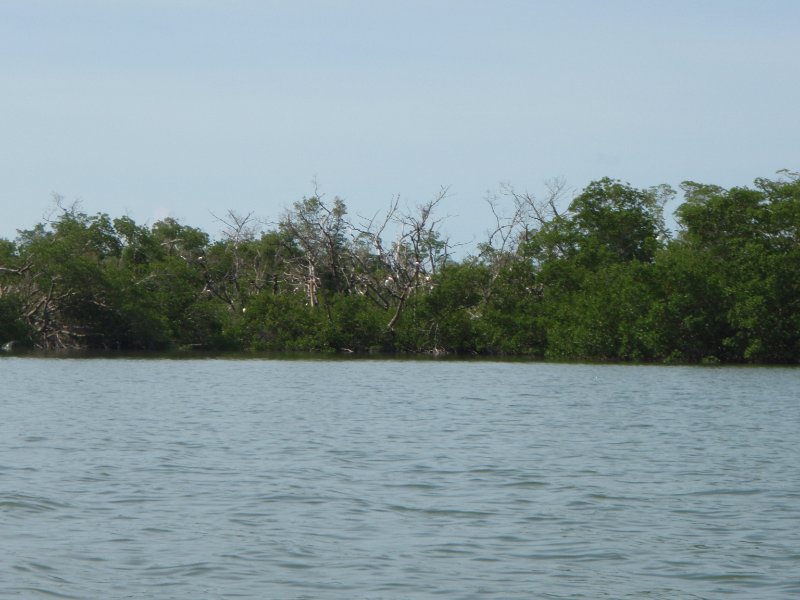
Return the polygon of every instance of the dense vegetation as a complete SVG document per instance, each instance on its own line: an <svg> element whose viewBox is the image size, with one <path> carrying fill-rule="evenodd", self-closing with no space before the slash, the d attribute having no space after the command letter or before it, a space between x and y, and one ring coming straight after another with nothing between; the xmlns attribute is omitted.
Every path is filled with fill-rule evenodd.
<svg viewBox="0 0 800 600"><path fill-rule="evenodd" d="M169 218L144 227L127 217L91 216L60 202L57 217L20 233L15 241L0 240L0 341L44 349L85 348L152 350L186 347L225 350L298 350L510 354L554 358L649 361L713 361L796 363L800 357L800 175L784 171L777 179L756 179L753 187L729 188L684 182L684 201L675 214L680 230L672 237L664 226L663 205L675 195L666 185L644 190L608 178L591 183L560 212L563 187L555 184L543 201L505 186L489 202L494 218L491 230L474 255L456 261L437 215L443 195L404 213L396 200L385 213L370 220L351 218L340 198L327 203L319 194L295 203L272 228L264 228L250 215L226 214L220 239Z"/></svg>

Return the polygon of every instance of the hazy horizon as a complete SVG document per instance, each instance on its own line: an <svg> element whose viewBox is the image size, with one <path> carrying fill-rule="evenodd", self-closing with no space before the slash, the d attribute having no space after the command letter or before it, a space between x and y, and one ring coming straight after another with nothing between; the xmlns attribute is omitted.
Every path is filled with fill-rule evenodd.
<svg viewBox="0 0 800 600"><path fill-rule="evenodd" d="M354 215L384 210L395 195L414 206L447 187L450 195L440 209L452 241L468 244L481 239L492 218L483 197L504 182L542 195L546 179L561 178L575 191L606 175L642 187L693 180L731 187L800 167L800 121L796 113L800 100L800 42L796 33L800 4L786 0L657 3L626 0L597 3L585 1L497 2L443 0L439 2L306 1L294 4L245 0L229 2L77 1L34 0L0 5L0 109L5 115L0 146L0 237L9 238L41 221L57 192L69 203L80 198L84 212L129 215L141 224L170 216L214 234L220 229L213 216L231 210L273 221L296 200L314 193L314 178L327 198L342 197Z"/></svg>

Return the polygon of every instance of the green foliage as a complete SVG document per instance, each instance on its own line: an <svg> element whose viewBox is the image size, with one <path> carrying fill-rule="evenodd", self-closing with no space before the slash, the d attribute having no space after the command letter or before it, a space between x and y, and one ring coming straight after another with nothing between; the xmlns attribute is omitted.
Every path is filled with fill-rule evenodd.
<svg viewBox="0 0 800 600"><path fill-rule="evenodd" d="M555 358L593 358L598 359L633 358L619 356L623 343L623 327L629 325L626 320L634 316L630 303L622 302L623 298L636 299L636 293L630 293L627 289L633 282L628 268L623 265L615 265L599 271L587 273L576 290L562 291L546 295L543 308L545 329L547 333L547 356Z"/></svg>
<svg viewBox="0 0 800 600"><path fill-rule="evenodd" d="M717 356L723 360L784 362L797 360L800 343L798 320L800 309L798 305L800 252L800 181L795 177L787 181L757 180L757 189L739 188L728 189L685 182L686 201L676 213L683 228L679 239L708 267L707 280L715 282L719 289L714 307L725 326L718 325L712 336L720 347ZM708 327L709 314L704 320Z"/></svg>
<svg viewBox="0 0 800 600"><path fill-rule="evenodd" d="M675 242L658 255L654 270L654 281L657 286L657 293L648 313L647 339L653 356L671 360L697 362L708 356L720 356L723 351L722 342L731 332L725 317L727 300L723 278L713 262L709 261L705 255L688 245Z"/></svg>
<svg viewBox="0 0 800 600"><path fill-rule="evenodd" d="M660 245L660 238L666 234L662 213L663 204L673 195L672 190L665 186L648 190L638 190L614 180L604 178L589 185L570 205L573 223L579 233L580 252L585 255L584 261L591 266L606 263L635 261L648 262L653 260L656 251Z"/></svg>
<svg viewBox="0 0 800 600"><path fill-rule="evenodd" d="M276 295L265 293L253 298L247 309L242 328L242 333L246 347L256 350L272 351L293 350L328 350L327 337L328 323L324 313L312 309L302 294L290 293Z"/></svg>
<svg viewBox="0 0 800 600"><path fill-rule="evenodd" d="M365 296L360 294L347 295L339 294L331 297L326 303L329 314L327 333L327 345L330 349L357 352L382 351L391 350L392 339L390 334L385 327L386 317L385 311L381 309Z"/></svg>
<svg viewBox="0 0 800 600"><path fill-rule="evenodd" d="M88 348L159 350L177 348L268 351L478 353L595 360L796 363L800 357L800 175L786 172L778 179L758 179L752 188L726 188L689 182L682 184L686 199L676 212L680 230L673 240L664 227L662 208L674 192L665 186L640 190L610 178L592 182L560 213L553 199L539 205L531 195L511 194L516 210L508 220L496 211L498 227L476 256L454 262L433 212L445 194L402 215L395 200L385 218L353 224L340 198L328 204L317 194L294 204L273 231L259 231L251 217L228 212L221 240L169 218L146 228L126 216L112 220L107 214L86 215L75 206L60 209L55 219L19 233L17 241L0 240L0 343L11 340L45 349ZM391 225L396 242L385 246L381 237Z"/></svg>
<svg viewBox="0 0 800 600"><path fill-rule="evenodd" d="M30 326L22 319L23 303L22 299L16 296L6 296L0 297L0 346L10 342L24 346L29 346L32 344L34 332Z"/></svg>
<svg viewBox="0 0 800 600"><path fill-rule="evenodd" d="M498 271L495 278L491 282L486 299L481 308L481 317L477 325L480 335L479 351L494 354L515 354L544 356L546 347L546 333L543 323L543 288L532 262L525 260L514 260L505 263Z"/></svg>
<svg viewBox="0 0 800 600"><path fill-rule="evenodd" d="M435 281L431 281L429 289L420 299L416 307L417 319L421 326L421 339L416 345L430 350L461 353L474 351L479 345L479 330L477 324L481 314L481 306L488 283L488 270L480 264L465 263L449 265L442 269Z"/></svg>

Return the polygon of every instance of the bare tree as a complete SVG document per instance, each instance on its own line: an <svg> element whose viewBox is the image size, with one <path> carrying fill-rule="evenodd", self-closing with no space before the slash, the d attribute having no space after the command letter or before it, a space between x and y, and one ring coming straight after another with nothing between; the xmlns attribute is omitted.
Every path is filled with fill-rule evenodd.
<svg viewBox="0 0 800 600"><path fill-rule="evenodd" d="M222 226L221 232L222 242L212 247L206 256L196 257L203 266L203 270L206 281L205 291L212 294L225 302L233 310L243 310L248 292L257 292L263 285L263 277L259 277L258 260L252 260L252 246L261 224L253 217L253 212L243 215L229 209L223 218L212 214Z"/></svg>
<svg viewBox="0 0 800 600"><path fill-rule="evenodd" d="M299 251L293 260L289 260L288 279L299 289L304 289L310 307L319 306L319 286L325 286L336 292L345 293L350 292L350 282L343 267L347 251L346 236L349 230L349 224L345 218L347 211L344 201L337 197L329 207L324 201L322 195L316 195L294 203L293 208L285 213L279 224L279 229L286 234Z"/></svg>
<svg viewBox="0 0 800 600"><path fill-rule="evenodd" d="M353 228L359 240L371 242L374 253L370 254L366 252L368 245L361 243L362 252L353 255L360 275L359 282L363 290L374 300L392 313L386 328L392 332L410 297L420 289L432 286L435 275L446 263L449 257L449 240L442 239L440 229L443 218L435 216L435 210L447 196L447 189L443 187L433 199L416 207L414 211L398 212L399 197L393 198L388 211L380 221L376 216ZM391 224L396 229L396 239L387 249L384 245L383 236Z"/></svg>
<svg viewBox="0 0 800 600"><path fill-rule="evenodd" d="M545 182L547 195L542 199L537 199L530 191L519 192L509 183L501 184L499 193L487 195L486 201L489 205L495 220L495 226L488 234L488 240L484 247L487 251L500 253L517 251L518 246L528 240L533 232L537 231L552 219L560 216L558 207L567 191L565 181L561 179L552 179ZM506 199L511 200L511 215L501 213L501 203Z"/></svg>

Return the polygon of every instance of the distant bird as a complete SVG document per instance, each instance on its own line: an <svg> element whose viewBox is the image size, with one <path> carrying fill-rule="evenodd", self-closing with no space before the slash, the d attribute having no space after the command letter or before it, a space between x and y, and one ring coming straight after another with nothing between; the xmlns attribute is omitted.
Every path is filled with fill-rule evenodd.
<svg viewBox="0 0 800 600"><path fill-rule="evenodd" d="M12 350L15 343L14 341L9 341L2 346L2 351L9 352Z"/></svg>

